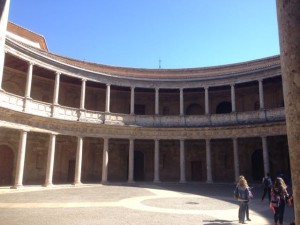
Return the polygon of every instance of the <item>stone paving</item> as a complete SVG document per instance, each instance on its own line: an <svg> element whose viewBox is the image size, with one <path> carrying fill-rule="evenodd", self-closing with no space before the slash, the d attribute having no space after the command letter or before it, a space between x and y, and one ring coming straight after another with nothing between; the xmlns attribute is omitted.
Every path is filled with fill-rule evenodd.
<svg viewBox="0 0 300 225"><path fill-rule="evenodd" d="M237 202L233 197L233 185L223 184L201 184L197 183L187 184L156 184L138 183L130 185L128 184L112 184L103 185L99 184L91 185L80 185L76 186L68 185L55 185L49 188L37 186L26 186L17 190L6 187L0 188L0 224L7 225L58 225L62 224L71 225L161 225L232 225L239 224L237 216L238 210L238 206ZM273 215L268 206L267 200L263 202L260 199L262 192L261 187L253 188L255 197L250 204L250 217L252 221L247 222L247 224L259 225L272 224ZM287 207L285 215L285 225L291 222L293 215L293 209Z"/></svg>

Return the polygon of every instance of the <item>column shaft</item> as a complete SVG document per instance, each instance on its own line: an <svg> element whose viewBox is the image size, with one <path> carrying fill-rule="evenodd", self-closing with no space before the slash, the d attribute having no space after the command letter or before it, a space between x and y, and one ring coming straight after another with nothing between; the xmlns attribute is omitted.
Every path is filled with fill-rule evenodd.
<svg viewBox="0 0 300 225"><path fill-rule="evenodd" d="M154 156L154 182L159 182L159 140L156 139L155 141Z"/></svg>
<svg viewBox="0 0 300 225"><path fill-rule="evenodd" d="M135 88L133 87L131 87L131 99L130 110L130 114L133 115L134 115L135 111L134 113L135 103L134 99L135 101L134 95L135 97Z"/></svg>
<svg viewBox="0 0 300 225"><path fill-rule="evenodd" d="M16 172L14 188L17 188L23 186L23 177L24 169L25 157L26 149L27 135L27 131L21 131L19 145L18 151L17 162Z"/></svg>
<svg viewBox="0 0 300 225"><path fill-rule="evenodd" d="M74 185L81 184L81 176L82 160L82 153L83 139L82 137L78 137L77 148L76 159L75 174Z"/></svg>
<svg viewBox="0 0 300 225"><path fill-rule="evenodd" d="M238 181L239 177L239 164L238 149L238 143L237 138L233 138L233 146L234 162L234 167L235 177L235 181Z"/></svg>
<svg viewBox="0 0 300 225"><path fill-rule="evenodd" d="M180 92L180 115L183 116L184 114L184 99L183 90L181 87Z"/></svg>
<svg viewBox="0 0 300 225"><path fill-rule="evenodd" d="M33 67L33 63L29 62L28 65L27 78L26 83L25 98L30 98L31 93L32 77Z"/></svg>
<svg viewBox="0 0 300 225"><path fill-rule="evenodd" d="M233 85L235 84L231 85L231 98L232 108L232 112L236 112L236 107L235 92L235 85Z"/></svg>
<svg viewBox="0 0 300 225"><path fill-rule="evenodd" d="M55 78L54 94L53 99L53 104L56 105L58 104L59 94L60 78L60 74L61 73L57 72Z"/></svg>
<svg viewBox="0 0 300 225"><path fill-rule="evenodd" d="M206 87L205 88L205 113L206 115L210 113L209 110L209 94L208 89L210 88Z"/></svg>
<svg viewBox="0 0 300 225"><path fill-rule="evenodd" d="M51 134L50 137L50 141L48 150L47 167L46 173L45 186L50 186L54 183L52 183L53 177L53 175L54 159L55 153L56 135L55 134Z"/></svg>
<svg viewBox="0 0 300 225"><path fill-rule="evenodd" d="M185 169L185 149L184 140L180 140L180 183L184 183L186 182Z"/></svg>
<svg viewBox="0 0 300 225"><path fill-rule="evenodd" d="M211 147L210 140L208 139L206 139L206 161L207 167L206 165L207 169L207 183L211 183L213 182L212 179L212 175L211 160Z"/></svg>
<svg viewBox="0 0 300 225"><path fill-rule="evenodd" d="M159 90L157 87L155 90L155 115L159 115Z"/></svg>
<svg viewBox="0 0 300 225"><path fill-rule="evenodd" d="M2 84L4 68L5 50L5 44L7 27L8 17L9 14L10 0L5 0L7 1L1 1L0 6L1 10L2 9L0 21L0 90L2 90Z"/></svg>
<svg viewBox="0 0 300 225"><path fill-rule="evenodd" d="M85 109L85 102L86 86L86 80L84 79L82 79L81 94L80 105L80 109Z"/></svg>
<svg viewBox="0 0 300 225"><path fill-rule="evenodd" d="M129 171L128 176L128 182L130 183L134 182L134 141L135 140L131 139L129 141L129 154L128 171Z"/></svg>
<svg viewBox="0 0 300 225"><path fill-rule="evenodd" d="M263 84L263 80L259 80L258 83L259 81L259 97L260 105L260 109L263 109L261 110L265 109L264 101L264 97Z"/></svg>
<svg viewBox="0 0 300 225"><path fill-rule="evenodd" d="M300 121L299 117L300 113L300 43L300 0L295 0L285 1L281 0L277 0L277 13L279 29L280 51L280 55L282 76L285 110L289 152L291 171L293 188L294 204L295 220L295 224L300 224L300 181L299 177L300 171L300 127L299 125Z"/></svg>
<svg viewBox="0 0 300 225"><path fill-rule="evenodd" d="M263 155L264 169L264 173L266 177L266 174L270 172L269 163L269 157L267 143L267 138L265 137L261 137L262 139Z"/></svg>
<svg viewBox="0 0 300 225"><path fill-rule="evenodd" d="M106 93L106 107L105 112L109 113L110 111L110 88L111 88L110 84L107 84Z"/></svg>
<svg viewBox="0 0 300 225"><path fill-rule="evenodd" d="M108 173L108 164L109 156L108 154L109 150L108 148L109 140L108 138L104 138L103 141L103 155L102 172L102 183L106 183L108 181L107 177Z"/></svg>

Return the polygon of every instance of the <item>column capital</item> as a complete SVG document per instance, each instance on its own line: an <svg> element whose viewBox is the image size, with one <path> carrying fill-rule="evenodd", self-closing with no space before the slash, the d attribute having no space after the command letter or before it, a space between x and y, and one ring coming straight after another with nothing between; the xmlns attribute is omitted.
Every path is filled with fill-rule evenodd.
<svg viewBox="0 0 300 225"><path fill-rule="evenodd" d="M86 78L82 78L81 80L82 82L86 82L88 80Z"/></svg>
<svg viewBox="0 0 300 225"><path fill-rule="evenodd" d="M30 66L36 65L35 64L35 63L31 61L29 61L26 63Z"/></svg>
<svg viewBox="0 0 300 225"><path fill-rule="evenodd" d="M237 84L233 83L229 85L232 87L236 87L234 86Z"/></svg>
<svg viewBox="0 0 300 225"><path fill-rule="evenodd" d="M106 86L111 86L111 84L109 83L107 83Z"/></svg>
<svg viewBox="0 0 300 225"><path fill-rule="evenodd" d="M57 71L55 71L56 75L58 75L58 76L62 74L61 72Z"/></svg>

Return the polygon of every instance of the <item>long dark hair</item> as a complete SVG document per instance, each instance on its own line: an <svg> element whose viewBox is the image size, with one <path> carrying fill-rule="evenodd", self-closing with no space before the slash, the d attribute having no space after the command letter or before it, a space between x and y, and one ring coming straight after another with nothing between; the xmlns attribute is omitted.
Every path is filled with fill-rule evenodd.
<svg viewBox="0 0 300 225"><path fill-rule="evenodd" d="M274 182L273 189L278 192L281 192L287 189L287 186L284 181L281 177L277 177Z"/></svg>

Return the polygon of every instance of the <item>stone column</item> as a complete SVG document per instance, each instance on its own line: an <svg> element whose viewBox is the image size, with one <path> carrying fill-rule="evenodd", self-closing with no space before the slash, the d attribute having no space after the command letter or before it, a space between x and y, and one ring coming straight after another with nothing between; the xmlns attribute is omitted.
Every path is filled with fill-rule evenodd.
<svg viewBox="0 0 300 225"><path fill-rule="evenodd" d="M105 111L106 113L110 113L110 89L111 85L109 84L105 85L107 86L106 91L106 106Z"/></svg>
<svg viewBox="0 0 300 225"><path fill-rule="evenodd" d="M210 139L206 139L206 160L207 176L207 183L211 183L213 182L212 179L212 175L211 160L211 146Z"/></svg>
<svg viewBox="0 0 300 225"><path fill-rule="evenodd" d="M108 170L108 166L109 154L108 156L109 148L108 150L109 144L109 140L108 138L104 138L103 141L103 155L102 172L102 183L106 183L108 180L107 181Z"/></svg>
<svg viewBox="0 0 300 225"><path fill-rule="evenodd" d="M135 109L134 105L135 107L135 103L134 99L135 101L134 95L135 97L135 87L131 87L131 99L130 110L130 114L133 115L135 114L134 107Z"/></svg>
<svg viewBox="0 0 300 225"><path fill-rule="evenodd" d="M27 131L22 130L20 134L19 149L18 147L17 163L16 170L15 183L13 187L14 188L18 188L23 186L23 178L25 159L26 148L27 136Z"/></svg>
<svg viewBox="0 0 300 225"><path fill-rule="evenodd" d="M263 110L265 109L264 100L263 84L263 80L258 80L259 84L259 97L260 105L260 109Z"/></svg>
<svg viewBox="0 0 300 225"><path fill-rule="evenodd" d="M160 181L159 178L159 140L157 139L155 139L154 157L154 182L157 183Z"/></svg>
<svg viewBox="0 0 300 225"><path fill-rule="evenodd" d="M44 186L48 187L53 185L52 181L53 179L53 174L54 160L55 152L56 136L55 134L51 134L50 137L50 141L48 150L47 165L46 175L45 184Z"/></svg>
<svg viewBox="0 0 300 225"><path fill-rule="evenodd" d="M134 181L134 141L135 140L131 139L129 141L129 156L128 160L129 158L128 167L128 183L133 183Z"/></svg>
<svg viewBox="0 0 300 225"><path fill-rule="evenodd" d="M180 116L183 116L184 114L184 101L183 90L184 89L180 88Z"/></svg>
<svg viewBox="0 0 300 225"><path fill-rule="evenodd" d="M60 79L60 75L62 75L58 72L56 72L55 81L54 92L53 101L53 105L58 105L59 93Z"/></svg>
<svg viewBox="0 0 300 225"><path fill-rule="evenodd" d="M234 167L235 177L235 181L238 181L239 177L239 164L238 149L238 143L237 138L233 138L233 145L234 161Z"/></svg>
<svg viewBox="0 0 300 225"><path fill-rule="evenodd" d="M6 34L7 26L9 11L10 4L10 0L2 0L0 3L0 9L2 9L2 11L0 13L1 18L0 19L0 92L2 89L2 84L4 67L5 51L5 46Z"/></svg>
<svg viewBox="0 0 300 225"><path fill-rule="evenodd" d="M205 113L207 116L210 112L209 111L209 95L208 91L209 87L204 87L205 91Z"/></svg>
<svg viewBox="0 0 300 225"><path fill-rule="evenodd" d="M155 88L155 115L159 115L159 88Z"/></svg>
<svg viewBox="0 0 300 225"><path fill-rule="evenodd" d="M299 177L300 171L300 121L299 117L300 113L300 43L300 1L296 0L285 1L283 0L277 0L277 12L279 28L280 49L280 53L282 77L284 98L288 140L291 171L293 188L295 220L295 224L300 224L300 181Z"/></svg>
<svg viewBox="0 0 300 225"><path fill-rule="evenodd" d="M75 174L74 185L78 185L81 184L81 176L82 160L82 152L83 138L81 137L76 138L78 139L77 146L76 159Z"/></svg>
<svg viewBox="0 0 300 225"><path fill-rule="evenodd" d="M32 78L33 68L33 64L34 63L30 62L28 64L27 76L26 85L25 94L25 98L30 98L31 92Z"/></svg>
<svg viewBox="0 0 300 225"><path fill-rule="evenodd" d="M232 108L232 112L236 112L236 107L235 92L235 86L233 83L231 86L231 98Z"/></svg>
<svg viewBox="0 0 300 225"><path fill-rule="evenodd" d="M184 140L180 140L180 183L184 183L186 182L185 169L185 142Z"/></svg>
<svg viewBox="0 0 300 225"><path fill-rule="evenodd" d="M267 143L267 138L263 136L262 138L261 136L262 140L263 154L264 169L264 173L265 175L270 172L269 161L269 157Z"/></svg>
<svg viewBox="0 0 300 225"><path fill-rule="evenodd" d="M86 86L86 81L87 81L86 79L82 79L81 94L80 105L80 109L83 109L81 110L85 109L85 102Z"/></svg>

